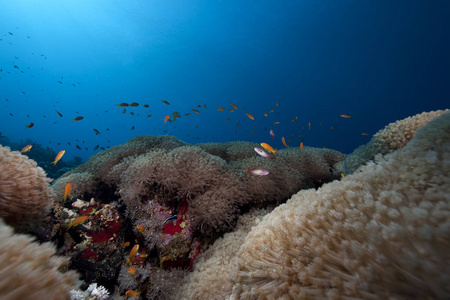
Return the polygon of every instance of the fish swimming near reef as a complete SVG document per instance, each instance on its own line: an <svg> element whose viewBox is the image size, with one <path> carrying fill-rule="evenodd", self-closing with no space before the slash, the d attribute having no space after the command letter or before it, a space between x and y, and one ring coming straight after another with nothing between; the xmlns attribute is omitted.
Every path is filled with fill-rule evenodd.
<svg viewBox="0 0 450 300"><path fill-rule="evenodd" d="M271 159L275 156L273 155L271 155L266 152L263 149L256 147L254 149L258 155L261 155L259 156L266 158Z"/></svg>
<svg viewBox="0 0 450 300"><path fill-rule="evenodd" d="M79 225L83 223L87 220L88 216L81 216L77 218L76 219L69 223L68 229L72 228L71 227Z"/></svg>
<svg viewBox="0 0 450 300"><path fill-rule="evenodd" d="M269 133L270 133L271 139L272 140L274 140L275 136L275 134L273 130L271 129Z"/></svg>
<svg viewBox="0 0 450 300"><path fill-rule="evenodd" d="M170 121L170 117L172 116L169 115L167 115L163 118L165 119L161 119L164 120L164 123L165 125L167 121Z"/></svg>
<svg viewBox="0 0 450 300"><path fill-rule="evenodd" d="M63 195L63 200L65 201L70 193L71 189L71 184L70 182L66 184L65 188L64 197Z"/></svg>
<svg viewBox="0 0 450 300"><path fill-rule="evenodd" d="M276 154L277 150L273 149L269 144L265 143L261 143L260 145L267 151L272 153L275 154Z"/></svg>
<svg viewBox="0 0 450 300"><path fill-rule="evenodd" d="M72 122L81 120L84 118L81 116L77 116L76 118L72 119Z"/></svg>
<svg viewBox="0 0 450 300"><path fill-rule="evenodd" d="M23 153L25 153L29 151L30 151L30 150L32 147L32 145L26 145L25 148L24 146L20 152Z"/></svg>
<svg viewBox="0 0 450 300"><path fill-rule="evenodd" d="M128 297L133 297L135 298L139 296L141 294L137 291L131 290L127 290L125 294Z"/></svg>
<svg viewBox="0 0 450 300"><path fill-rule="evenodd" d="M247 172L246 170L245 174L252 174L261 177L261 176L265 176L269 174L269 171L265 169L259 168L253 169L253 170L248 167L247 168Z"/></svg>
<svg viewBox="0 0 450 300"><path fill-rule="evenodd" d="M134 276L135 275L137 270L135 270L137 269L132 267L130 268L126 271Z"/></svg>
<svg viewBox="0 0 450 300"><path fill-rule="evenodd" d="M163 226L167 224L168 222L172 220L176 220L177 219L177 215L173 215L173 216L166 218L162 223Z"/></svg>
<svg viewBox="0 0 450 300"><path fill-rule="evenodd" d="M136 226L137 229L140 233L145 234L147 233L147 230L144 229L143 225L140 225L140 224Z"/></svg>
<svg viewBox="0 0 450 300"><path fill-rule="evenodd" d="M50 163L53 163L55 166L57 162L61 159L65 152L65 150L61 150L57 155L55 158L56 159L52 162Z"/></svg>
<svg viewBox="0 0 450 300"><path fill-rule="evenodd" d="M136 244L132 249L129 255L128 264L131 265L134 259L138 252L139 246L139 244Z"/></svg>

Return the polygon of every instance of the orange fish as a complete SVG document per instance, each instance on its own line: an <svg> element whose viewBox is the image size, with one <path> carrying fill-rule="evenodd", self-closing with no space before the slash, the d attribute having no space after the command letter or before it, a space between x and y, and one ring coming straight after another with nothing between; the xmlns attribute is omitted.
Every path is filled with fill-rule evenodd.
<svg viewBox="0 0 450 300"><path fill-rule="evenodd" d="M275 124L275 125L281 123L278 121L272 123Z"/></svg>
<svg viewBox="0 0 450 300"><path fill-rule="evenodd" d="M265 115L263 116L268 117L268 114L266 113L263 114Z"/></svg>
<svg viewBox="0 0 450 300"><path fill-rule="evenodd" d="M245 114L249 117L247 118L251 118L249 119L254 120L254 116L248 113Z"/></svg>
<svg viewBox="0 0 450 300"><path fill-rule="evenodd" d="M311 124L309 121L308 124L308 125L310 131Z"/></svg>
<svg viewBox="0 0 450 300"><path fill-rule="evenodd" d="M369 134L364 132L362 133L361 134L361 135L366 136Z"/></svg>
<svg viewBox="0 0 450 300"><path fill-rule="evenodd" d="M298 116L297 116L290 121L295 122L298 118Z"/></svg>
<svg viewBox="0 0 450 300"><path fill-rule="evenodd" d="M340 173L342 179L343 177L344 179L344 175L345 176L343 172Z"/></svg>
<svg viewBox="0 0 450 300"><path fill-rule="evenodd" d="M65 152L65 150L61 150L57 155L55 158L56 159L52 162L55 166L57 162L61 159Z"/></svg>
<svg viewBox="0 0 450 300"><path fill-rule="evenodd" d="M71 190L71 183L67 183L65 187L65 190L63 198L64 202L66 200Z"/></svg>
<svg viewBox="0 0 450 300"><path fill-rule="evenodd" d="M278 102L276 102L276 107L278 107Z"/></svg>
<svg viewBox="0 0 450 300"><path fill-rule="evenodd" d="M32 122L28 125L26 125L26 128L32 128L34 125L34 123Z"/></svg>
<svg viewBox="0 0 450 300"><path fill-rule="evenodd" d="M266 143L261 143L260 145L266 150L269 152L274 153L272 154L276 154L277 150L273 149L271 146Z"/></svg>
<svg viewBox="0 0 450 300"><path fill-rule="evenodd" d="M285 147L287 148L290 146L287 145L284 137L282 137L282 142Z"/></svg>
<svg viewBox="0 0 450 300"><path fill-rule="evenodd" d="M165 119L161 119L164 120L164 124L168 121L169 121L171 116L169 115L167 115L163 118Z"/></svg>
<svg viewBox="0 0 450 300"><path fill-rule="evenodd" d="M118 109L120 107L127 107L130 105L126 103L121 103L117 105Z"/></svg>
<svg viewBox="0 0 450 300"><path fill-rule="evenodd" d="M122 112L122 113L126 113L126 109L124 108Z"/></svg>
<svg viewBox="0 0 450 300"><path fill-rule="evenodd" d="M339 115L344 118L351 118L351 116L344 114Z"/></svg>
<svg viewBox="0 0 450 300"><path fill-rule="evenodd" d="M63 117L63 116L60 112L56 110L57 114L61 117Z"/></svg>
<svg viewBox="0 0 450 300"><path fill-rule="evenodd" d="M132 268L129 268L127 272L133 275L137 274L136 273L136 268L130 267Z"/></svg>
<svg viewBox="0 0 450 300"><path fill-rule="evenodd" d="M301 142L300 145L300 149L303 150L303 142Z"/></svg>
<svg viewBox="0 0 450 300"><path fill-rule="evenodd" d="M269 113L273 113L274 111L275 110L270 110Z"/></svg>
<svg viewBox="0 0 450 300"><path fill-rule="evenodd" d="M238 110L238 106L232 103L229 104L236 110Z"/></svg>
<svg viewBox="0 0 450 300"><path fill-rule="evenodd" d="M130 112L131 115L134 115L134 112Z"/></svg>
<svg viewBox="0 0 450 300"><path fill-rule="evenodd" d="M93 130L97 136L98 135L101 133L97 130L97 129L93 129Z"/></svg>
<svg viewBox="0 0 450 300"><path fill-rule="evenodd" d="M229 112L234 112L235 110L234 109L230 109Z"/></svg>
<svg viewBox="0 0 450 300"><path fill-rule="evenodd" d="M200 112L198 110L194 109L192 109L192 111L198 114L200 114Z"/></svg>
<svg viewBox="0 0 450 300"><path fill-rule="evenodd" d="M23 147L21 151L19 152L24 153L29 152L32 147L32 145L28 145L24 147Z"/></svg>
<svg viewBox="0 0 450 300"><path fill-rule="evenodd" d="M225 110L224 109L223 107L220 107L216 110L221 111Z"/></svg>
<svg viewBox="0 0 450 300"><path fill-rule="evenodd" d="M148 108L150 106L148 104L144 104L143 107Z"/></svg>
<svg viewBox="0 0 450 300"><path fill-rule="evenodd" d="M72 122L81 120L84 118L81 116L77 116L76 118L72 119Z"/></svg>
<svg viewBox="0 0 450 300"><path fill-rule="evenodd" d="M170 104L169 102L165 100L161 100L161 102L167 105L171 105Z"/></svg>
<svg viewBox="0 0 450 300"><path fill-rule="evenodd" d="M125 294L128 297L133 297L135 298L139 296L140 294L139 292L132 290L127 290Z"/></svg>
<svg viewBox="0 0 450 300"><path fill-rule="evenodd" d="M129 105L129 106L134 107L140 106L139 105L139 104L135 102L134 102L130 104Z"/></svg>
<svg viewBox="0 0 450 300"><path fill-rule="evenodd" d="M136 244L132 249L129 255L128 263L131 265L133 260L134 260L135 257L138 252L139 246L139 244Z"/></svg>
<svg viewBox="0 0 450 300"><path fill-rule="evenodd" d="M144 229L143 225L137 225L136 227L140 233L145 234L147 233L147 230Z"/></svg>
<svg viewBox="0 0 450 300"><path fill-rule="evenodd" d="M119 244L124 248L128 247L130 244L130 242L127 242Z"/></svg>
<svg viewBox="0 0 450 300"><path fill-rule="evenodd" d="M70 223L68 228L69 230L72 226L76 226L81 224L85 222L88 217L89 216L81 216L77 218L71 222Z"/></svg>

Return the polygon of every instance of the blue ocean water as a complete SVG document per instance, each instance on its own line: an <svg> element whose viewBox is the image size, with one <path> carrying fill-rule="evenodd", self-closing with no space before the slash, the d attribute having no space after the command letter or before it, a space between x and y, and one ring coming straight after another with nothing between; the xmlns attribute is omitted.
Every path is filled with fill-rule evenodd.
<svg viewBox="0 0 450 300"><path fill-rule="evenodd" d="M302 141L305 146L326 147L347 153L370 140L370 136L389 123L425 111L449 108L450 96L450 1L444 1L218 1L105 1L0 0L0 135L20 143L30 139L57 152L66 150L63 160L80 157L84 160L105 148L123 143L138 135L172 135L188 143L237 141L266 142L277 148L282 148L281 136L285 138L289 146L297 148ZM138 107L116 107L121 103L139 103ZM269 132L271 128L276 133L275 140L271 142ZM164 125L163 117L170 114L171 120ZM173 118L173 112L179 112L182 118ZM81 115L83 120L71 121ZM253 115L252 121L245 113Z"/></svg>

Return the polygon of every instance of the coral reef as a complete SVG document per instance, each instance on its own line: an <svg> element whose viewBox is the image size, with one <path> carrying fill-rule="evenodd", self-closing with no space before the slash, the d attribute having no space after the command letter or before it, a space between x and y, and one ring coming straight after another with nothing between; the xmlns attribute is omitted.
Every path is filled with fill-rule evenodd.
<svg viewBox="0 0 450 300"><path fill-rule="evenodd" d="M244 141L233 141L235 142L213 143L199 143L194 145L208 153L221 158L225 160L227 163L251 157L255 155L253 148L256 147L261 147L257 144Z"/></svg>
<svg viewBox="0 0 450 300"><path fill-rule="evenodd" d="M238 267L234 276L233 299L285 299L289 298L306 299L353 298L376 299L445 299L450 295L448 280L450 273L450 195L450 114L444 114L417 131L412 139L402 148L391 154L377 156L375 161L361 168L359 172L323 186L317 190L304 190L295 195L286 203L276 208L261 221L248 235L238 254Z"/></svg>
<svg viewBox="0 0 450 300"><path fill-rule="evenodd" d="M101 204L93 201L86 207L75 207L69 201L66 205L71 209L59 206L55 207L55 218L61 221L59 225L54 227L52 239L60 245L59 253L71 258L71 263L70 267L78 270L84 280L88 282L96 282L104 286L109 289L113 290L114 282L110 280L116 277L116 267L120 265L126 249L120 245L121 240L120 236L122 228L123 221L114 205L106 204Z"/></svg>
<svg viewBox="0 0 450 300"><path fill-rule="evenodd" d="M153 136L143 135L134 138L122 145L114 146L107 150L102 151L90 158L87 162L63 175L66 176L75 173L89 172L97 179L105 181L109 173L114 166L121 162L126 158L136 156L159 149L169 150L186 145L184 142L178 140L174 137L170 136Z"/></svg>
<svg viewBox="0 0 450 300"><path fill-rule="evenodd" d="M46 300L50 299L61 300L69 299L69 293L79 276L73 271L61 272L61 270L66 268L66 263L67 259L55 256L55 246L49 243L37 244L31 236L19 234L13 234L12 228L4 224L2 219L0 219L0 283L0 299L11 300L15 299L28 300Z"/></svg>
<svg viewBox="0 0 450 300"><path fill-rule="evenodd" d="M26 225L33 225L43 220L48 212L48 208L52 200L52 192L49 186L51 179L47 178L43 169L37 166L36 162L17 151L10 151L9 147L4 147L0 146L0 217L4 219L10 225L15 226L16 230L27 230Z"/></svg>
<svg viewBox="0 0 450 300"><path fill-rule="evenodd" d="M86 291L76 290L74 289L70 291L70 299L73 300L105 300L109 299L109 292L103 286L99 286L95 283L91 283L93 284L90 284Z"/></svg>
<svg viewBox="0 0 450 300"><path fill-rule="evenodd" d="M252 227L258 224L263 216L269 212L266 210L252 210L251 212L240 217L234 231L226 234L223 237L216 240L214 244L202 254L199 257L192 272L186 275L181 286L177 290L176 299L206 299L210 300L215 299L225 299L231 294L233 286L231 280L232 269L237 267L237 259L236 254L241 246Z"/></svg>
<svg viewBox="0 0 450 300"><path fill-rule="evenodd" d="M36 161L37 165L43 169L46 173L48 177L54 179L69 171L82 163L82 159L80 157L76 157L72 160L68 161L65 159L60 160L56 166L49 163L53 162L57 154L54 150L48 147L44 147L36 141L30 139L22 140L18 142L11 142L6 137L2 140L0 136L0 145L6 146L15 151L20 151L24 146L28 145L32 145L31 150L23 154L29 158Z"/></svg>
<svg viewBox="0 0 450 300"><path fill-rule="evenodd" d="M387 154L405 146L413 137L416 131L425 125L431 120L442 114L449 112L450 110L440 110L429 112L425 112L391 123L381 130L376 133L368 143L357 148L343 161L343 170L346 175L353 173L356 169L368 161L373 160L376 154Z"/></svg>
<svg viewBox="0 0 450 300"><path fill-rule="evenodd" d="M101 152L79 167L66 173L52 185L58 197L54 204L55 227L53 231L53 238L61 247L60 252L72 257L72 266L81 272L85 281L100 283L111 291L113 287L107 283L105 273L119 283L119 292L159 298L170 297L176 289L160 288L180 277L173 274L184 274L192 268L199 255L222 234L233 229L240 215L255 207L265 207L282 203L300 189L315 187L339 177L336 165L346 156L333 150L306 148L302 151L293 149L280 150L276 159L270 161L257 155L253 149L255 144L244 142L217 144L201 144L209 153L196 146L189 146L171 137L157 137L143 136L129 141L125 144ZM107 203L115 213L109 215L121 222L111 236L111 219L106 217L107 222L99 222ZM244 173L247 166L268 168L271 176L259 177ZM61 201L65 185L70 182L72 186L71 199ZM108 236L100 242L91 234ZM71 222L81 223L69 229ZM90 198L94 198L96 203L92 208ZM112 265L122 266L114 271Z"/></svg>

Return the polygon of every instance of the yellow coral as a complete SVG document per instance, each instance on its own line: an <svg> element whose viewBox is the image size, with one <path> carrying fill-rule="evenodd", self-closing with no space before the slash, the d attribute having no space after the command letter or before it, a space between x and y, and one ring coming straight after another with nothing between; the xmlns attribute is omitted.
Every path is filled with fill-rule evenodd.
<svg viewBox="0 0 450 300"><path fill-rule="evenodd" d="M414 138L404 147L364 167L357 173L325 185L318 189L301 191L264 218L262 222L249 233L238 254L238 269L235 273L234 299L342 299L346 298L381 299L415 299L447 298L450 293L448 282L450 275L450 168L450 114L444 114L416 132Z"/></svg>
<svg viewBox="0 0 450 300"><path fill-rule="evenodd" d="M0 217L10 224L15 226L21 223L26 222L32 223L45 217L47 207L51 204L52 194L49 185L51 179L47 178L46 174L42 168L38 167L36 162L23 155L17 151L10 151L10 147L4 147L0 146Z"/></svg>

